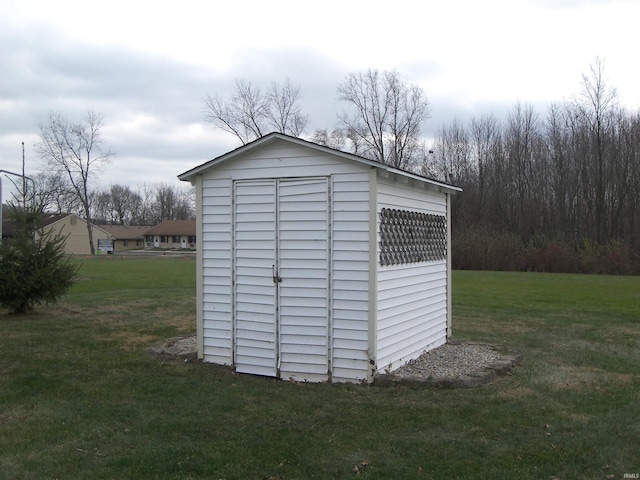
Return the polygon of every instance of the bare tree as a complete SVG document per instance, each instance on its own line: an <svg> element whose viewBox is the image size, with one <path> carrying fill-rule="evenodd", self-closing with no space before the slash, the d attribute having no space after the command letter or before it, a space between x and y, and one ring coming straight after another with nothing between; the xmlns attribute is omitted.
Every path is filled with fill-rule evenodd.
<svg viewBox="0 0 640 480"><path fill-rule="evenodd" d="M164 183L157 183L150 185L144 185L138 191L141 200L139 208L132 221L133 224L142 225L154 225L166 220L183 220L195 218L195 188L184 186L179 187Z"/></svg>
<svg viewBox="0 0 640 480"><path fill-rule="evenodd" d="M455 119L448 127L442 127L436 139L433 151L434 162L432 166L435 170L437 177L443 181L459 185L470 179L472 167L471 146L469 136L466 129Z"/></svg>
<svg viewBox="0 0 640 480"><path fill-rule="evenodd" d="M158 216L158 222L166 220L174 220L174 214L178 201L178 194L174 188L167 184L157 184L155 192L155 196L156 212Z"/></svg>
<svg viewBox="0 0 640 480"><path fill-rule="evenodd" d="M554 205L549 213L550 221L550 234L559 238L563 236L570 239L577 236L578 225L582 220L579 215L579 185L575 157L572 153L571 126L574 116L567 107L559 104L552 104L549 109L544 127L546 154L550 174L548 180L551 189L548 204Z"/></svg>
<svg viewBox="0 0 640 480"><path fill-rule="evenodd" d="M338 99L348 104L352 112L339 114L340 126L347 132L347 136L351 139L354 153L400 168L406 168L420 149L420 131L423 121L429 117L429 104L421 88L413 84L407 84L396 71L385 71L381 73L370 69L363 73L350 73L343 84L338 85Z"/></svg>
<svg viewBox="0 0 640 480"><path fill-rule="evenodd" d="M451 125L441 128L435 140L433 148L428 156L430 170L441 180L464 188L465 195L455 196L452 200L452 214L457 218L465 207L465 203L475 201L476 174L472 157L472 148L468 131L456 119ZM423 164L422 172L426 170L427 165ZM459 223L463 221L458 218Z"/></svg>
<svg viewBox="0 0 640 480"><path fill-rule="evenodd" d="M111 199L111 195L109 191L93 191L92 206L93 213L92 215L93 219L96 224L113 224L113 212Z"/></svg>
<svg viewBox="0 0 640 480"><path fill-rule="evenodd" d="M140 207L142 201L141 196L132 190L129 186L116 184L111 186L109 191L110 195L113 214L113 222L122 225L129 225L131 224L136 212Z"/></svg>
<svg viewBox="0 0 640 480"><path fill-rule="evenodd" d="M302 113L302 109L298 103L301 98L301 91L300 86L294 86L287 78L285 82L281 87L277 82L272 82L270 87L266 94L267 108L267 116L269 121L269 125L279 132L288 134L297 137L303 133L309 121L308 116Z"/></svg>
<svg viewBox="0 0 640 480"><path fill-rule="evenodd" d="M299 103L301 98L300 87L292 85L288 78L282 86L273 81L267 92L263 93L249 81L235 79L235 92L227 102L216 93L212 96L206 96L202 101L205 118L217 128L234 135L241 141L243 145L263 136L271 131L276 131L294 136L301 136L308 123L308 116L303 114Z"/></svg>
<svg viewBox="0 0 640 480"><path fill-rule="evenodd" d="M100 223L126 225L154 225L165 220L182 220L195 218L195 188L186 186L175 186L164 183L156 183L149 185L143 185L134 189L125 185L111 185L108 190L94 192L92 206L95 220Z"/></svg>
<svg viewBox="0 0 640 480"><path fill-rule="evenodd" d="M343 150L345 147L347 138L345 132L338 128L334 128L334 129L330 131L327 129L317 129L314 133L311 140L315 143L331 148L338 150Z"/></svg>
<svg viewBox="0 0 640 480"><path fill-rule="evenodd" d="M43 211L47 211L53 213L82 213L82 208L77 196L73 191L65 174L61 171L50 171L40 172L33 177L35 186L34 203Z"/></svg>
<svg viewBox="0 0 640 480"><path fill-rule="evenodd" d="M604 219L607 190L606 162L611 160L610 143L614 127L613 119L617 94L616 89L608 85L605 76L605 61L597 57L595 63L590 66L590 75L583 74L583 88L580 99L575 101L576 117L584 122L588 129L589 134L588 145L589 154L585 158L585 183L596 183L592 187L592 207L595 220L596 241L601 244L605 237Z"/></svg>
<svg viewBox="0 0 640 480"><path fill-rule="evenodd" d="M96 192L94 196L93 206L95 219L108 224L125 225L129 225L134 224L138 212L141 208L142 202L142 197L128 186L124 185L115 184L110 186L109 190L105 191Z"/></svg>
<svg viewBox="0 0 640 480"><path fill-rule="evenodd" d="M477 218L484 213L487 199L492 193L490 186L491 184L491 165L495 164L501 153L501 132L499 123L495 116L491 115L486 115L478 119L473 118L471 122L471 127L472 147L477 167L477 200L470 205L472 209L472 215Z"/></svg>
<svg viewBox="0 0 640 480"><path fill-rule="evenodd" d="M509 113L507 120L503 137L505 154L503 185L507 195L503 196L505 201L504 208L507 213L506 221L510 228L524 238L529 235L539 231L538 221L542 215L539 208L542 203L542 197L546 194L547 182L543 181L545 177L545 165L541 162L542 138L538 116L531 105L524 105L517 103Z"/></svg>
<svg viewBox="0 0 640 480"><path fill-rule="evenodd" d="M101 151L101 143L100 130L102 126L103 116L93 112L89 112L82 122L73 123L58 113L50 114L48 123L40 126L40 142L36 147L39 154L52 171L61 174L67 179L72 190L80 203L86 222L91 254L95 254L95 248L93 240L90 182L96 170L114 154L110 151Z"/></svg>

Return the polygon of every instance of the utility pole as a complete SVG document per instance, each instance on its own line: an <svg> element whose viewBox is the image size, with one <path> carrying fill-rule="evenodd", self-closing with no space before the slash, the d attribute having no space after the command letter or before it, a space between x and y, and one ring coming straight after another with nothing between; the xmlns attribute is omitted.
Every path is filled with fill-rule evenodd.
<svg viewBox="0 0 640 480"><path fill-rule="evenodd" d="M25 175L25 149L24 140L22 143L22 191L23 203L23 207L26 207L27 191L26 182L27 178Z"/></svg>

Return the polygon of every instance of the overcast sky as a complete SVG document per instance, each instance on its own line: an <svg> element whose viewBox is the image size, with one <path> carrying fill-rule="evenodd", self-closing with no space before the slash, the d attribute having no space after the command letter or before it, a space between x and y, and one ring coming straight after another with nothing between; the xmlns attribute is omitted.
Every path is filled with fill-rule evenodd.
<svg viewBox="0 0 640 480"><path fill-rule="evenodd" d="M349 72L395 69L409 82L421 85L431 105L431 116L422 129L427 137L456 118L465 125L472 117L491 112L502 117L517 102L530 103L543 115L551 102L567 100L580 93L582 76L597 57L605 59L608 82L617 88L620 102L635 112L640 108L640 64L637 53L640 0L449 0L427 1L326 0L315 2L266 0L193 1L138 1L0 0L0 169L21 173L24 141L27 174L35 174L43 168L35 150L40 124L46 122L50 112L58 112L72 121L81 120L89 110L104 114L103 144L117 154L95 180L102 188L114 183L136 185L164 182L179 185L176 175L241 145L233 136L216 130L203 119L202 98L209 94L230 95L237 77L262 87L289 79L303 90L301 105L310 118L309 135L317 128L331 128L343 107L335 102L336 88ZM9 183L4 176L5 200Z"/></svg>

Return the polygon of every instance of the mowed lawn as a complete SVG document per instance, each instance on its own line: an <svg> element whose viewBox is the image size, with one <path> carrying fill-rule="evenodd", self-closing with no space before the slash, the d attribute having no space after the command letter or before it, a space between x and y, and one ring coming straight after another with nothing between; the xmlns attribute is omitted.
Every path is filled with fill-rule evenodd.
<svg viewBox="0 0 640 480"><path fill-rule="evenodd" d="M101 257L81 260L80 280L61 302L26 316L14 316L0 310L0 479L315 479L350 478L393 479L620 479L640 471L640 277L591 276L456 271L453 278L454 338L501 344L521 351L525 362L508 376L477 390L413 390L403 387L382 388L363 385L299 384L234 374L224 367L157 359L147 352L149 346L166 338L195 333L195 260L164 257L146 259Z"/></svg>

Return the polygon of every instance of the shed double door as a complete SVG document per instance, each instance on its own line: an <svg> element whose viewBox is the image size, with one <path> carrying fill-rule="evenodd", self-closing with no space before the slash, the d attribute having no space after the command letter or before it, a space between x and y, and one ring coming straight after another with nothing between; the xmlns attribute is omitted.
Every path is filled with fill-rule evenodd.
<svg viewBox="0 0 640 480"><path fill-rule="evenodd" d="M234 196L234 362L238 372L300 380L321 381L328 379L330 368L329 307L329 187L328 178L279 179L235 181Z"/></svg>

